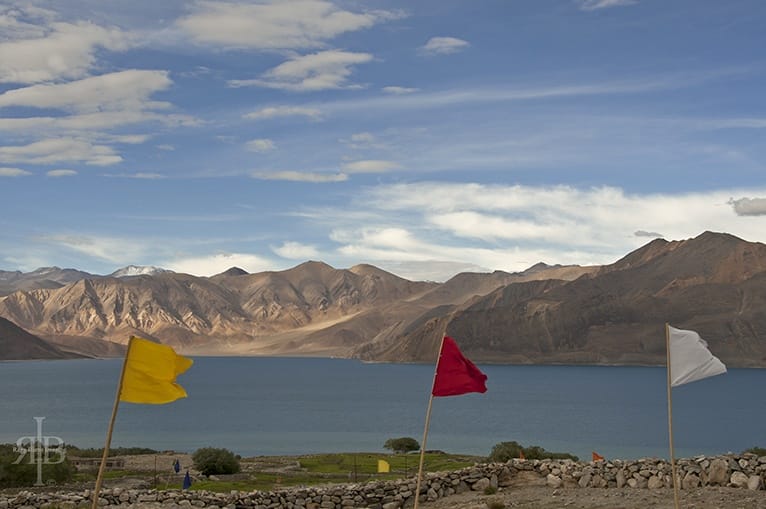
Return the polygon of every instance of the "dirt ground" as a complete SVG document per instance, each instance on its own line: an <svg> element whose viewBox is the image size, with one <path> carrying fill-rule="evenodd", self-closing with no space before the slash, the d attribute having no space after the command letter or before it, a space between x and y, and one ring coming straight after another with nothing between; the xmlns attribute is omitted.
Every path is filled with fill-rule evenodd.
<svg viewBox="0 0 766 509"><path fill-rule="evenodd" d="M674 509L673 489L659 489L655 490L626 488L620 489L573 488L569 489L527 486L506 488L492 495L469 492L448 497L436 501L419 504L424 509L491 509L495 508L542 509L557 509L561 508L574 509ZM752 491L744 489L713 487L708 487L692 490L680 490L679 507L683 509L766 509L766 491Z"/></svg>

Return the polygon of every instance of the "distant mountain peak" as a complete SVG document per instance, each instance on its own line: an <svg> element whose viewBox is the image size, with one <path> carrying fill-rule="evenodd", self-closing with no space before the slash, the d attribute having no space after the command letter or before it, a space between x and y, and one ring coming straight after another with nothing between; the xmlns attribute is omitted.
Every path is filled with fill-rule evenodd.
<svg viewBox="0 0 766 509"><path fill-rule="evenodd" d="M109 276L118 278L142 275L154 275L162 273L173 272L166 269L154 266L143 266L129 265L119 269L109 275Z"/></svg>
<svg viewBox="0 0 766 509"><path fill-rule="evenodd" d="M60 267L55 266L52 266L48 267L41 267L36 269L29 274L32 274L38 276L50 273L61 271Z"/></svg>
<svg viewBox="0 0 766 509"><path fill-rule="evenodd" d="M219 274L217 275L222 276L240 276L249 275L249 273L243 269L238 267L234 266Z"/></svg>

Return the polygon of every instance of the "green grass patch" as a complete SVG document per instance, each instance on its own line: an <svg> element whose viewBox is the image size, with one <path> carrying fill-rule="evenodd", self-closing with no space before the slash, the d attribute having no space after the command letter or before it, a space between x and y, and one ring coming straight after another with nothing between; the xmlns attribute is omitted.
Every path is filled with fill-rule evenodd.
<svg viewBox="0 0 766 509"><path fill-rule="evenodd" d="M416 475L419 463L420 454L385 454L363 453L341 453L337 454L323 454L297 457L296 459L304 470L312 473L335 474L342 474L373 475L388 478L397 478ZM426 453L424 460L424 471L456 470L472 465L481 459L480 458L468 456L437 453ZM386 474L378 474L378 460L386 460L390 466L390 472Z"/></svg>
<svg viewBox="0 0 766 509"><path fill-rule="evenodd" d="M233 490L248 492L256 490L265 491L272 491L281 488L300 486L316 485L327 481L326 479L322 480L313 475L292 474L288 475L269 473L257 473L251 480L231 481L227 481L197 480L192 483L191 490L203 490L217 492L229 492Z"/></svg>

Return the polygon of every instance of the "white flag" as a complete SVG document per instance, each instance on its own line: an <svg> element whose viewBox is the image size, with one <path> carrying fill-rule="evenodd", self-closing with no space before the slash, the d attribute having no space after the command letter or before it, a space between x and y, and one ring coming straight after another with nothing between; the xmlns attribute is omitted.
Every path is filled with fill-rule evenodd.
<svg viewBox="0 0 766 509"><path fill-rule="evenodd" d="M708 350L706 342L694 331L676 329L668 325L669 335L671 386L677 386L712 376L726 373L726 366Z"/></svg>

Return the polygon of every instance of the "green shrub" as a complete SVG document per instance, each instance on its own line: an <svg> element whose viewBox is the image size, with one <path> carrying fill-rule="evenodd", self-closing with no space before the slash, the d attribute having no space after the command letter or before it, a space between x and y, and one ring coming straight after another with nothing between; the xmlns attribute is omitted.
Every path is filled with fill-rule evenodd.
<svg viewBox="0 0 766 509"><path fill-rule="evenodd" d="M33 486L38 482L37 464L34 458L31 463L29 453L18 462L20 454L13 444L0 444L0 488L22 487ZM40 480L45 483L61 483L69 481L74 477L75 469L65 457L60 463L43 463L42 468L42 475ZM57 462L62 458L54 452L49 452L49 461Z"/></svg>
<svg viewBox="0 0 766 509"><path fill-rule="evenodd" d="M420 448L418 441L413 438L409 437L402 437L400 438L396 438L388 439L384 444L384 448L391 450L396 453L405 453L419 450Z"/></svg>
<svg viewBox="0 0 766 509"><path fill-rule="evenodd" d="M199 449L193 453L192 458L195 468L205 475L234 474L240 472L240 463L236 456L230 451L226 449L208 447Z"/></svg>
<svg viewBox="0 0 766 509"><path fill-rule="evenodd" d="M515 458L519 458L522 451L525 458L530 460L537 459L570 459L578 462L578 457L568 453L564 453L550 452L539 446L524 447L516 441L502 442L495 445L492 450L488 459L493 462L506 462Z"/></svg>
<svg viewBox="0 0 766 509"><path fill-rule="evenodd" d="M484 494L487 495L492 495L498 492L497 488L492 486L489 486L484 489Z"/></svg>
<svg viewBox="0 0 766 509"><path fill-rule="evenodd" d="M743 451L743 453L751 453L760 456L766 456L766 448L758 447L752 447Z"/></svg>

